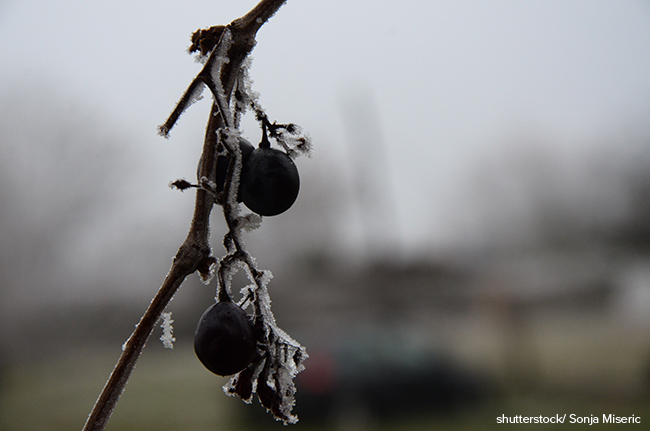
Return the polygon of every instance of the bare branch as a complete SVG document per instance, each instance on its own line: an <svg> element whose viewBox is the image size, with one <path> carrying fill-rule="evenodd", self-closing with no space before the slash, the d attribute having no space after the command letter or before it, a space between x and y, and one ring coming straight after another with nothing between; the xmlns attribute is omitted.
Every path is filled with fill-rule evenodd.
<svg viewBox="0 0 650 431"><path fill-rule="evenodd" d="M209 250L201 249L183 244L178 252L171 269L158 292L123 348L123 352L93 409L83 429L99 431L104 429L109 418L144 347L147 340L165 308L185 278L197 269L198 262L202 262L209 254Z"/></svg>
<svg viewBox="0 0 650 431"><path fill-rule="evenodd" d="M84 426L83 431L100 431L104 429L146 343L162 313L186 277L196 271L206 278L211 266L217 260L210 255L209 236L210 213L215 201L215 195L200 187L196 192L195 208L188 235L176 254L170 270L157 293L130 337L123 347L123 351L115 367L94 406ZM217 150L217 131L228 126L224 112L224 106L230 102L230 96L239 71L243 62L255 45L255 35L261 26L284 4L286 0L261 0L259 4L243 17L232 22L228 27L232 29L232 43L226 52L229 62L220 71L220 85L226 100L213 105L207 125L205 139L198 172L200 185L202 178L215 179ZM169 118L159 130L161 135L166 136L184 110L199 97L201 88L205 83L214 94L217 90L207 76L213 64L209 61L198 76L194 79ZM218 52L219 42L212 53Z"/></svg>
<svg viewBox="0 0 650 431"><path fill-rule="evenodd" d="M200 51L205 55L207 49L211 53L205 65L190 85L165 123L159 127L159 134L166 138L182 113L199 97L202 90L203 84L207 85L215 95L218 90L211 76L217 54L215 47L219 47L224 35L224 29L229 28L233 39L232 44L229 48L227 54L230 64L221 70L222 75L220 82L226 95L230 96L238 75L232 72L239 70L243 61L255 46L255 35L264 23L268 21L287 0L262 0L248 13L242 17L233 21L227 26L214 26L209 29L196 31L192 38L192 46L189 52Z"/></svg>
<svg viewBox="0 0 650 431"><path fill-rule="evenodd" d="M159 135L167 138L171 129L175 124L182 113L191 105L196 101L200 99L202 91L203 91L204 83L201 79L197 78L190 85L164 124L158 127Z"/></svg>
<svg viewBox="0 0 650 431"><path fill-rule="evenodd" d="M232 22L232 26L245 32L254 35L264 23L273 16L286 1L287 0L263 0L258 3L250 12L238 19Z"/></svg>

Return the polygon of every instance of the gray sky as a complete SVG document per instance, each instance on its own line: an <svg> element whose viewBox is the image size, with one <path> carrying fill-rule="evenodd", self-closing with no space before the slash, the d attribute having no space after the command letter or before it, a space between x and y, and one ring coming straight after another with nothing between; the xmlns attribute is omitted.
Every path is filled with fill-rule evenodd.
<svg viewBox="0 0 650 431"><path fill-rule="evenodd" d="M384 183L378 185L387 200L376 204L376 211L393 214L397 221L387 236L397 238L406 249L425 250L478 235L485 217L500 218L499 205L475 198L481 170L500 165L501 161L531 150L562 166L560 174L567 180L582 161L635 150L616 141L622 134L638 132L650 119L650 2L638 0L476 1L353 0L289 1L260 32L251 74L271 119L303 125L315 141L315 158L297 162L304 172L324 170L342 184L359 176L356 162L351 162L354 129L344 117L347 107L355 103L370 116L364 126L375 127L376 146L367 142L361 150L386 162ZM200 67L185 51L193 30L231 21L253 7L255 0L183 1L72 1L3 0L0 4L0 94L27 95L46 104L54 97L59 105L94 114L119 136L128 137L129 167L147 175L129 196L147 202L126 207L139 217L188 215L189 198L170 205L168 181L181 177L192 178L209 108L205 100L185 113L167 141L156 135L156 126L162 123ZM353 247L365 213L353 208L340 232ZM256 141L258 132L249 125L249 138Z"/></svg>

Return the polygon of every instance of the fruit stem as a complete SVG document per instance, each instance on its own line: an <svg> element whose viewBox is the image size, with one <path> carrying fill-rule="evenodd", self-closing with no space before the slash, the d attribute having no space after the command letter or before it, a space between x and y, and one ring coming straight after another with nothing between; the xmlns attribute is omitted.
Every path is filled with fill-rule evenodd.
<svg viewBox="0 0 650 431"><path fill-rule="evenodd" d="M270 148L270 142L268 138L267 126L267 122L266 121L262 121L262 133L263 131L262 139L259 145L259 148Z"/></svg>

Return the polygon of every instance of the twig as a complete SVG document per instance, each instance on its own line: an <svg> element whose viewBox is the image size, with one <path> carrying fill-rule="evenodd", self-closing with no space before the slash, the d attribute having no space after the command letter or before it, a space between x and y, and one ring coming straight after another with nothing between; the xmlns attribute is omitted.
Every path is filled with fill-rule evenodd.
<svg viewBox="0 0 650 431"><path fill-rule="evenodd" d="M123 347L123 351L115 367L97 400L84 426L82 431L100 431L104 429L146 343L162 313L173 296L187 276L198 270L203 276L209 275L210 267L216 260L210 255L209 230L210 213L215 201L214 195L199 187L196 192L195 208L188 235L175 256L170 270L157 293L132 334ZM220 83L228 103L239 70L243 62L255 45L255 37L258 30L287 0L262 0L248 13L230 24L232 41L227 53L229 61L220 71ZM199 183L203 177L210 179L215 177L217 138L217 130L226 127L225 120L217 105L213 104L208 122L199 170ZM179 104L160 131L166 135L192 98L196 89L205 78L201 77L200 81L194 80L187 93L188 97L184 105Z"/></svg>

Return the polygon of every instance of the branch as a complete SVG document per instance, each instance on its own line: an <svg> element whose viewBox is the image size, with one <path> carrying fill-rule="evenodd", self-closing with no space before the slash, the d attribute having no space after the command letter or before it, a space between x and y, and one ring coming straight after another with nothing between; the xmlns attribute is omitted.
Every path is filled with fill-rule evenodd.
<svg viewBox="0 0 650 431"><path fill-rule="evenodd" d="M147 340L165 308L178 288L187 276L196 270L199 263L204 261L209 254L209 249L189 245L187 240L180 248L175 258L171 269L158 292L123 348L123 352L86 422L83 431L92 430L99 431L104 429L116 404L119 399L141 353Z"/></svg>
<svg viewBox="0 0 650 431"><path fill-rule="evenodd" d="M265 22L273 16L286 1L287 0L263 0L258 3L250 12L238 19L232 22L232 26L245 32L254 35Z"/></svg>
<svg viewBox="0 0 650 431"><path fill-rule="evenodd" d="M104 430L143 349L162 313L186 277L196 271L207 277L211 265L217 260L210 255L209 236L209 227L210 213L215 201L215 196L200 187L196 192L195 209L188 234L173 260L170 270L157 293L130 337L123 347L123 351L115 367L97 400L84 426L83 431L100 431ZM263 0L248 13L230 24L232 43L227 53L229 61L226 67L222 67L220 79L228 103L239 70L243 62L255 45L255 36L260 27L284 4L286 0ZM213 104L208 122L199 169L199 184L203 178L213 179L215 174L217 151L217 130L227 126L217 104ZM195 99L197 90L205 80L205 75L194 80L183 98L165 124L160 130L163 135L167 134L184 109Z"/></svg>
<svg viewBox="0 0 650 431"><path fill-rule="evenodd" d="M163 125L159 127L159 134L164 137L168 137L169 132L173 127L180 116L190 105L200 98L204 85L208 86L215 96L221 86L228 98L233 89L238 74L233 71L238 71L243 61L255 46L255 37L257 32L277 11L287 0L262 0L248 13L230 23L227 27L230 31L232 39L232 43L227 53L227 57L230 61L221 71L220 83L214 82L212 71L218 55L215 46L219 46L226 27L220 25L195 32L192 38L193 43L189 50L191 52L199 51L204 56L210 54L202 70L192 82L178 103L170 116Z"/></svg>

